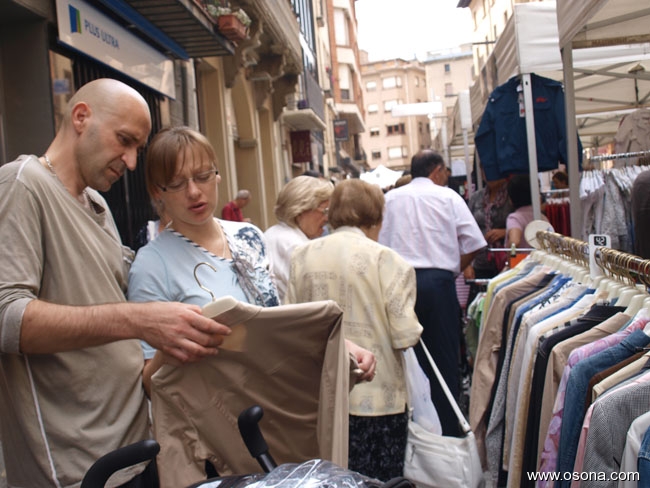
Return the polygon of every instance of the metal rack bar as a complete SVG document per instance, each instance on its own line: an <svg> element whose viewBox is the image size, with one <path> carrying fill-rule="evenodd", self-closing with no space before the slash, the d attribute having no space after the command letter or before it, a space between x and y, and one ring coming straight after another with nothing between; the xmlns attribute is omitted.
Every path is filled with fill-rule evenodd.
<svg viewBox="0 0 650 488"><path fill-rule="evenodd" d="M644 151L640 151L623 153L619 153L604 155L597 155L590 158L588 162L597 162L627 158L637 157L644 156L650 156L650 150L646 150Z"/></svg>

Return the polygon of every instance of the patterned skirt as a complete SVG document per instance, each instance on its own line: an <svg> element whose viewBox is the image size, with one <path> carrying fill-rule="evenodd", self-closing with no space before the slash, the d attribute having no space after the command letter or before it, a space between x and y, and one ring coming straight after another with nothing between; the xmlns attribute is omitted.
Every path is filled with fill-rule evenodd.
<svg viewBox="0 0 650 488"><path fill-rule="evenodd" d="M396 477L403 476L403 471L408 429L408 416L406 412L400 414L370 417L349 415L349 452L348 469L384 482Z"/></svg>

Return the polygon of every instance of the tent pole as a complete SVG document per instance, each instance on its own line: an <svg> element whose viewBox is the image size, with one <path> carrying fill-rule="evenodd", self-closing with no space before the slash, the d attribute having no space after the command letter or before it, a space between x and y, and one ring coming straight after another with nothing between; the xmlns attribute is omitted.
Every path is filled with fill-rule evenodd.
<svg viewBox="0 0 650 488"><path fill-rule="evenodd" d="M463 136L463 143L465 164L467 181L466 190L466 197L468 201L471 196L473 192L472 187L472 165L469 158L468 130L463 128L462 132Z"/></svg>
<svg viewBox="0 0 650 488"><path fill-rule="evenodd" d="M536 147L533 99L531 80L531 75L528 73L522 75L522 80L524 96L525 116L529 165L529 169L531 193L534 220L541 220L540 191L539 186L537 152Z"/></svg>
<svg viewBox="0 0 650 488"><path fill-rule="evenodd" d="M567 166L569 182L569 188L571 231L571 236L578 239L582 239L581 231L582 213L582 209L579 196L579 183L580 183L578 146L576 137L577 131L575 112L575 93L572 48L570 41L566 46L561 49L564 78L565 106L567 151Z"/></svg>

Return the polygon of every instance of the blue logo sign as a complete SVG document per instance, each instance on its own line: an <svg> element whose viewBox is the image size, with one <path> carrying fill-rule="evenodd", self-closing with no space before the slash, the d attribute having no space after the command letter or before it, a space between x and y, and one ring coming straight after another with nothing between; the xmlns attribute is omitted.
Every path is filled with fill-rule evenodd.
<svg viewBox="0 0 650 488"><path fill-rule="evenodd" d="M82 33L81 18L79 10L71 5L69 5L70 29L72 33Z"/></svg>

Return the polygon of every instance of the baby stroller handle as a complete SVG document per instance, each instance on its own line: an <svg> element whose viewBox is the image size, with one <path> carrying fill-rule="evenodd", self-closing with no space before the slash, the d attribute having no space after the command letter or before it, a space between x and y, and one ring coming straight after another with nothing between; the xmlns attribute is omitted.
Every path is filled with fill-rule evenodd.
<svg viewBox="0 0 650 488"><path fill-rule="evenodd" d="M87 471L81 483L80 488L103 488L112 474L120 470L140 463L149 460L153 460L160 450L160 445L153 439L146 439L123 447L110 452L99 458Z"/></svg>
<svg viewBox="0 0 650 488"><path fill-rule="evenodd" d="M238 418L238 425L242 438L250 453L258 462L265 472L269 472L275 468L277 464L269 453L269 448L259 428L259 422L263 416L263 409L258 405L254 405L241 412Z"/></svg>

